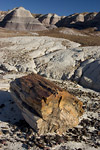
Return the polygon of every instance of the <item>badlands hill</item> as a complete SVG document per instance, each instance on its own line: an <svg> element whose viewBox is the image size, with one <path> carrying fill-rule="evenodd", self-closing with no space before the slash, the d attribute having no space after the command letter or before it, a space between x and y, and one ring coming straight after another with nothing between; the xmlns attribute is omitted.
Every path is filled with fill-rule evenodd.
<svg viewBox="0 0 100 150"><path fill-rule="evenodd" d="M46 27L50 29L56 28L59 27L67 27L79 29L84 29L92 27L95 27L97 31L98 30L100 29L100 12L91 12L77 13L67 16L58 16L57 14L53 14L51 13L43 15L44 14L31 14L31 12L27 10L22 7L18 7L20 8L15 8L12 10L8 12L1 12L0 15L1 21L0 26L5 28L17 30L32 30L30 31L46 30Z"/></svg>
<svg viewBox="0 0 100 150"><path fill-rule="evenodd" d="M46 28L36 19L35 19L29 11L24 9L23 7L18 7L20 8L15 8L9 12L8 11L7 15L5 15L4 19L1 21L0 26L6 28L10 29L11 30L15 30L26 31L24 30L33 31L37 31L46 30Z"/></svg>
<svg viewBox="0 0 100 150"><path fill-rule="evenodd" d="M48 25L56 25L58 27L71 27L79 29L82 29L92 27L97 27L97 29L99 29L100 23L100 13L94 12L90 13L86 12L82 13L77 13L67 16L59 16L55 14L48 14L40 16L38 16L38 18L40 21L42 23L47 26Z"/></svg>
<svg viewBox="0 0 100 150"><path fill-rule="evenodd" d="M52 26L50 27L55 27L56 29L56 23L61 20L62 17L58 16L57 14L53 14L49 13L49 14L39 16L38 18L41 23L42 23L47 27Z"/></svg>

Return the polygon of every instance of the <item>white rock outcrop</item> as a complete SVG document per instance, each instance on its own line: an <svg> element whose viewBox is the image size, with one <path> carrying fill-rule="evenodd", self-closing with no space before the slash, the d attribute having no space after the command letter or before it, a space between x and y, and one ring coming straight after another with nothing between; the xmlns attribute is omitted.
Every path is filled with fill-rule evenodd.
<svg viewBox="0 0 100 150"><path fill-rule="evenodd" d="M48 55L46 54L51 54L51 57L53 57L53 53L57 51L66 49L66 47L79 46L80 44L75 43L68 40L56 38L42 37L37 37L39 36L33 37L25 36L27 37L19 37L5 38L1 38L0 40L1 46L3 42L4 43L5 43L3 47L1 49L0 54L0 62L1 66L5 66L2 68L6 68L9 71L11 71L11 68L14 68L14 72L17 68L17 71L22 72L27 72L25 71L32 72L37 72L37 64L33 61L35 61L34 59L39 57L46 56ZM43 63L41 62L40 62L41 64ZM8 44L9 42L9 46Z"/></svg>
<svg viewBox="0 0 100 150"><path fill-rule="evenodd" d="M75 80L77 81L83 86L87 88L90 88L96 90L96 91L100 91L100 59L94 60L95 59L90 59L82 63L80 67L76 70L75 76Z"/></svg>
<svg viewBox="0 0 100 150"><path fill-rule="evenodd" d="M13 71L16 72L25 73L34 72L47 77L47 78L51 78L61 80L65 80L72 79L78 82L82 85L86 87L94 89L99 91L100 87L99 86L100 77L99 73L100 68L99 63L100 65L100 47L98 46L84 47L80 47L79 48L80 44L64 39L58 38L54 38L43 36L39 37L39 36L34 37L30 36L23 36L25 37L21 37L1 38L0 41L1 46L0 51L0 68L1 72L4 71L9 72Z"/></svg>

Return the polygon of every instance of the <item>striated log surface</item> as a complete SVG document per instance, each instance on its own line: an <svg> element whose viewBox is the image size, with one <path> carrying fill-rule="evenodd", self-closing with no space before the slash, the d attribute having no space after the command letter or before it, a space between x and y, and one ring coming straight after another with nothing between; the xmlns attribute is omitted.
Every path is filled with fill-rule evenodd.
<svg viewBox="0 0 100 150"><path fill-rule="evenodd" d="M57 86L52 82L39 75L35 74L31 73L33 74L16 79L14 80L16 81L11 82L10 89L11 89L11 93L13 97L19 108L20 108L25 119L35 131L39 133L40 135L48 133L51 133L64 134L68 128L71 128L78 125L79 121L79 116L83 115L82 102L76 98L72 95Z"/></svg>

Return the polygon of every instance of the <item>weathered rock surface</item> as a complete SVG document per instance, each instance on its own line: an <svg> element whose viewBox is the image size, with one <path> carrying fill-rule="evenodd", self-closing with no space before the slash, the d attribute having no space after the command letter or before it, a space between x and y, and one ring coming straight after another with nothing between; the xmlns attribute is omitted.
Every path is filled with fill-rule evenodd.
<svg viewBox="0 0 100 150"><path fill-rule="evenodd" d="M7 13L7 11L0 11L0 20L1 22Z"/></svg>
<svg viewBox="0 0 100 150"><path fill-rule="evenodd" d="M84 13L77 13L67 16L59 16L55 14L49 14L51 13L44 15L40 15L36 17L41 21L39 22L41 22L46 26L52 25L56 25L58 27L70 27L74 28L81 29L92 27L97 27L99 30L100 24L100 11L99 13L95 12L90 12L92 13L86 12L82 12Z"/></svg>
<svg viewBox="0 0 100 150"><path fill-rule="evenodd" d="M77 67L80 66L80 63L86 60L88 60L93 57L93 58L98 59L100 55L100 47L79 47L75 48L68 48L63 50L63 49L52 53L45 56L45 55L35 59L34 60L37 67L36 69L39 74L46 76L46 77L55 79L64 80L71 79L74 74L75 70L77 70Z"/></svg>
<svg viewBox="0 0 100 150"><path fill-rule="evenodd" d="M99 13L93 12L89 13L88 13L84 16L84 20L85 22L94 20L94 19L97 15Z"/></svg>
<svg viewBox="0 0 100 150"><path fill-rule="evenodd" d="M15 8L12 10L8 12L5 12L1 11L0 13L0 17L1 23L0 21L0 26L3 27L10 29L23 31L27 30L32 31L39 31L43 30L52 29L58 27L71 27L79 29L82 29L92 27L97 27L98 31L99 30L100 24L100 11L99 13L95 12L88 13L88 12L81 13L77 13L67 16L58 16L57 14L53 14L51 13L43 15L41 14L32 14L28 11L23 8L24 7L18 7L20 8Z"/></svg>
<svg viewBox="0 0 100 150"><path fill-rule="evenodd" d="M52 29L58 27L71 27L79 29L82 29L92 27L97 27L98 31L100 28L100 11L99 13L95 12L88 13L88 12L81 13L77 13L67 16L59 16L56 14L49 13L44 15L40 14L32 14L28 11L23 8L24 7L18 7L20 8L15 8L12 10L8 12L0 11L0 26L3 27L10 29L17 30L26 31L24 30L35 31L39 31L43 30ZM54 25L56 26L53 26Z"/></svg>
<svg viewBox="0 0 100 150"><path fill-rule="evenodd" d="M95 90L100 92L100 59L94 60L95 59L90 59L82 63L78 69L76 70L75 75L75 80L81 84L83 86L89 88L91 88Z"/></svg>
<svg viewBox="0 0 100 150"><path fill-rule="evenodd" d="M74 25L80 22L82 22L80 23L84 22L84 14L80 13L81 14L76 13L65 17L58 22L57 23L56 25L59 27L61 26L64 27L72 27L70 26L74 27Z"/></svg>
<svg viewBox="0 0 100 150"><path fill-rule="evenodd" d="M69 16L67 16L64 18L60 20L55 24L59 27L63 26L61 27L71 27L79 29L82 29L92 27L98 27L100 24L99 17L99 13L93 12L91 13L86 12L82 13L79 13L73 14Z"/></svg>
<svg viewBox="0 0 100 150"><path fill-rule="evenodd" d="M60 20L61 20L61 17L56 14L52 14L48 13L50 14L43 15L38 18L40 22L44 24L45 26L54 25Z"/></svg>
<svg viewBox="0 0 100 150"><path fill-rule="evenodd" d="M25 36L27 37L22 37L4 38L0 39L1 43L0 59L0 63L2 68L0 69L2 69L6 68L8 71L15 70L13 71L17 70L19 72L36 72L37 68L38 70L36 63L35 65L34 59L43 56L48 56L49 52L51 55L51 59L53 56L54 51L56 53L57 51L66 49L66 47L76 47L80 45L80 44L73 42L72 42L68 40L55 38L45 37L41 37L35 36L37 37L33 37ZM43 63L42 61L41 63ZM47 58L48 60L48 57Z"/></svg>
<svg viewBox="0 0 100 150"><path fill-rule="evenodd" d="M82 106L82 102L78 100L78 99L71 95L66 91L58 87L50 81L47 80L39 75L35 74L31 74L27 76L25 76L20 78L15 80L16 81L11 82L11 87L10 87L12 95L17 104L22 111L22 113L25 119L30 125L33 128L40 134L53 133L61 134L65 133L68 128L71 128L75 126L79 123L79 116L81 116L83 112Z"/></svg>
<svg viewBox="0 0 100 150"><path fill-rule="evenodd" d="M42 75L47 77L50 78L61 80L65 80L70 79L73 74L75 70L75 61L84 60L83 59L83 53L81 50L80 53L76 51L69 49L64 49L66 50L61 50L54 52L52 53L54 54L49 54L45 56L43 56L39 58L34 59L35 61L35 63L37 67L37 72ZM75 54L77 56L76 59L76 60L74 58Z"/></svg>
<svg viewBox="0 0 100 150"><path fill-rule="evenodd" d="M27 37L22 37L4 38L0 39L0 46L1 44L0 53L0 70L7 73L8 72L18 72L22 73L27 72L27 73L32 72L34 72L49 78L61 80L73 79L78 81L78 78L81 82L81 79L84 73L83 73L77 77L76 73L79 67L81 67L82 63L83 62L87 61L87 66L90 62L91 58L93 58L93 62L100 59L100 47L98 46L84 47L80 47L79 48L80 44L63 39L58 38L42 37L37 37L39 36L34 37L26 36ZM93 79L92 74L92 72L88 77L88 78L93 80L93 84L98 77L98 81L99 81L99 76L97 72L95 72L95 76ZM80 84L85 86L86 87L96 90L92 84L86 85L80 82ZM93 71L91 67L90 68L90 72ZM85 71L80 71L83 72Z"/></svg>
<svg viewBox="0 0 100 150"><path fill-rule="evenodd" d="M26 31L26 30L31 31L37 31L46 30L46 28L37 20L39 19L35 19L30 12L22 7L18 7L20 8L15 8L8 13L4 18L0 24L1 27L7 28L11 30L15 30Z"/></svg>
<svg viewBox="0 0 100 150"><path fill-rule="evenodd" d="M85 36L87 35L81 33L80 31L75 29L69 28L68 29L67 27L62 29L58 32L69 35L72 35Z"/></svg>

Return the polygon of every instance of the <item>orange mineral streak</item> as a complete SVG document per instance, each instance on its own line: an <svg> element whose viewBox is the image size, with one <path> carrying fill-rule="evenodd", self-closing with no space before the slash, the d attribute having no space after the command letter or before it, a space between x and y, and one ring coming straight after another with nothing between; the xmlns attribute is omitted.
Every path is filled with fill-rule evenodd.
<svg viewBox="0 0 100 150"><path fill-rule="evenodd" d="M43 98L42 101L42 106L41 110L43 118L46 119L48 116L49 115L53 112L54 109L59 109L61 112L62 110L65 111L70 114L74 116L72 117L76 117L75 118L81 115L81 112L83 112L82 105L84 104L81 102L76 98L70 94L66 91L58 91L57 94L53 95L55 94L50 95L46 100L45 102ZM80 113L79 111L76 110L78 110L77 107L81 108L80 109Z"/></svg>

